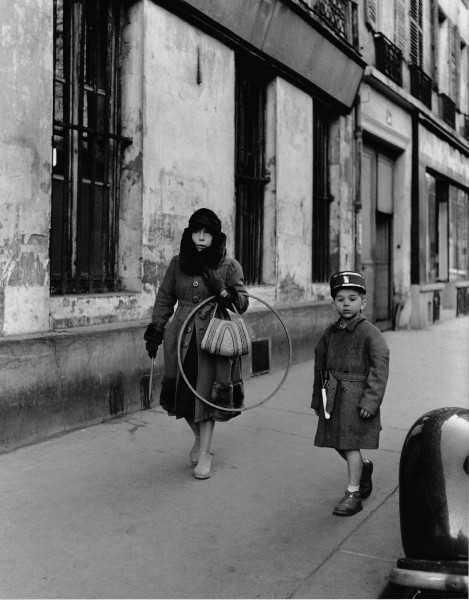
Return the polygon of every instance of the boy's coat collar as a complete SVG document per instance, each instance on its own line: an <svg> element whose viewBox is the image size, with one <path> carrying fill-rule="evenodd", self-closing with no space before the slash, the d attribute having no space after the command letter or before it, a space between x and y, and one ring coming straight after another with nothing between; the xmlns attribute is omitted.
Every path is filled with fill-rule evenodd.
<svg viewBox="0 0 469 600"><path fill-rule="evenodd" d="M340 324L340 318L334 323L332 325L335 329L342 330L346 329L352 332L353 332L357 325L361 322L367 319L366 318L366 317L361 314L359 314L348 322L346 326L347 327L341 327Z"/></svg>

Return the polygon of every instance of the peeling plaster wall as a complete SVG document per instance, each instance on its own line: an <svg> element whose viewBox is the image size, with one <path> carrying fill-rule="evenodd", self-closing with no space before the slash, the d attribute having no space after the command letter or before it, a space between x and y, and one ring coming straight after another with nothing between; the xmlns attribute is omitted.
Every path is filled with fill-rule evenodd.
<svg viewBox="0 0 469 600"><path fill-rule="evenodd" d="M330 134L330 167L331 177L330 184L331 194L334 199L331 203L330 212L330 234L331 272L355 267L355 229L354 188L355 168L354 139L354 120L351 116L341 117L332 124Z"/></svg>
<svg viewBox="0 0 469 600"><path fill-rule="evenodd" d="M44 331L49 328L48 291L49 287L48 268L50 202L52 85L52 9L49 2L39 0L25 3L12 0L0 0L1 28L0 67L0 112L2 125L0 134L0 335Z"/></svg>
<svg viewBox="0 0 469 600"><path fill-rule="evenodd" d="M178 252L182 233L192 212L202 206L210 207L219 215L228 238L228 252L232 254L234 246L233 238L235 205L234 198L234 52L221 43L156 5L148 4L145 26L146 32L145 63L144 70L146 79L144 109L145 133L144 137L143 256L143 284L158 287L170 258Z"/></svg>
<svg viewBox="0 0 469 600"><path fill-rule="evenodd" d="M277 111L276 136L276 151L277 261L278 302L295 302L310 299L312 228L312 166L313 162L312 151L312 98L279 77L276 82L276 107Z"/></svg>
<svg viewBox="0 0 469 600"><path fill-rule="evenodd" d="M122 33L121 102L121 119L122 135L132 139L132 144L125 149L121 179L119 215L119 228L118 269L120 288L129 291L141 291L143 267L142 254L142 234L143 218L142 205L143 183L143 117L144 75L144 18L143 3L139 2L130 7L127 11Z"/></svg>

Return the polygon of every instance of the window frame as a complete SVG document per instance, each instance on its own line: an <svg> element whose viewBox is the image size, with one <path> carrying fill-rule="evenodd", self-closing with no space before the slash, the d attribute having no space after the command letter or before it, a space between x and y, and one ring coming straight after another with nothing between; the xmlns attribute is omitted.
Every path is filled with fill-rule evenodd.
<svg viewBox="0 0 469 600"><path fill-rule="evenodd" d="M235 254L243 268L245 283L249 285L259 285L264 283L264 235L265 189L271 179L266 167L267 109L268 85L272 78L271 74L253 61L241 54L236 56L235 107L235 190L236 206L235 229Z"/></svg>
<svg viewBox="0 0 469 600"><path fill-rule="evenodd" d="M51 265L50 290L52 295L112 292L116 287L116 267L117 261L120 169L123 149L133 141L120 135L120 41L122 18L122 7L111 0L73 0L54 0L54 62L53 149L50 261Z"/></svg>

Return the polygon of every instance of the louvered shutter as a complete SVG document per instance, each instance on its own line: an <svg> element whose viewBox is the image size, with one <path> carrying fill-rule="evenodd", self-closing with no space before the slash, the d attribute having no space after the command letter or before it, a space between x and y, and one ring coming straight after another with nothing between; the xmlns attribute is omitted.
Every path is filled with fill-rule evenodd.
<svg viewBox="0 0 469 600"><path fill-rule="evenodd" d="M406 52L406 0L396 0L396 11L395 16L396 20L395 27L395 43L405 56Z"/></svg>
<svg viewBox="0 0 469 600"><path fill-rule="evenodd" d="M431 0L431 31L432 73L433 84L436 90L437 89L439 78L438 60L439 54L439 34L438 11L438 7L437 0Z"/></svg>
<svg viewBox="0 0 469 600"><path fill-rule="evenodd" d="M366 22L373 30L377 30L378 26L378 0L366 0L365 8L366 12L365 19L366 17Z"/></svg>
<svg viewBox="0 0 469 600"><path fill-rule="evenodd" d="M412 62L419 67L423 67L423 4L422 0L411 0L410 5L410 57Z"/></svg>
<svg viewBox="0 0 469 600"><path fill-rule="evenodd" d="M449 59L449 63L448 67L449 73L449 96L458 106L459 94L459 59L460 45L459 32L457 26L450 22L449 21L448 33L449 47L449 51L448 55Z"/></svg>

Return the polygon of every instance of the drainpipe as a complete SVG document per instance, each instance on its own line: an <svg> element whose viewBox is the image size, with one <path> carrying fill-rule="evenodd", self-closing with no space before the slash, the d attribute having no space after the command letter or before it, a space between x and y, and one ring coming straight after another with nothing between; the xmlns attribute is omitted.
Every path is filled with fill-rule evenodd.
<svg viewBox="0 0 469 600"><path fill-rule="evenodd" d="M362 147L362 143L361 104L360 95L358 92L354 104L354 114L355 126L354 130L355 144L355 184L354 207L354 223L355 237L354 241L355 247L355 270L361 272L361 248L362 244L361 211L362 207L361 198L361 169Z"/></svg>

